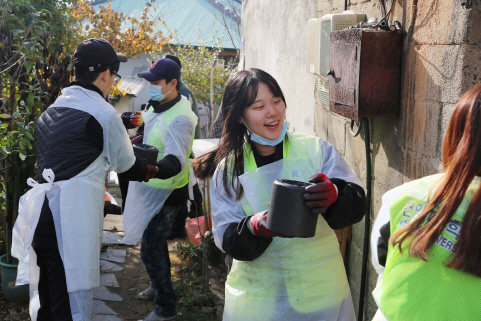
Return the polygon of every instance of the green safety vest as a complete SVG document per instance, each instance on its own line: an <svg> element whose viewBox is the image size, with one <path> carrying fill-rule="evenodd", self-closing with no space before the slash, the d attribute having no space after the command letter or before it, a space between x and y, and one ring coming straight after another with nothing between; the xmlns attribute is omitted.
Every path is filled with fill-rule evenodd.
<svg viewBox="0 0 481 321"><path fill-rule="evenodd" d="M402 243L402 254L397 247L393 248L390 244L386 264L382 282L382 293L380 299L380 307L385 316L391 321L401 320L406 321L416 320L423 321L458 320L462 321L473 320L481 320L481 278L445 266L450 260L455 250L460 231L463 218L473 194L479 187L479 179L475 179L469 188L462 203L436 242L427 252L427 262L409 255L409 248L411 237ZM390 230L392 235L417 217L425 208L430 189L441 175L433 175L406 184L395 190L403 195L396 199L390 207Z"/></svg>
<svg viewBox="0 0 481 321"><path fill-rule="evenodd" d="M155 147L160 151L156 160L161 160L164 156L165 145L164 142L168 135L169 127L175 118L182 115L185 115L197 122L197 118L191 109L189 101L184 97L182 96L181 100L175 105L164 112L160 113L154 113L151 107L148 112L142 114L146 127L149 122L155 122L149 125L153 125L152 129L148 135L147 140L144 139L144 143ZM155 188L170 189L181 188L187 184L189 180L189 172L187 164L187 160L191 152L194 138L194 135L192 135L191 143L187 154L186 155L186 165L179 174L167 179L158 179L154 178L142 183Z"/></svg>
<svg viewBox="0 0 481 321"><path fill-rule="evenodd" d="M335 234L322 217L319 216L315 236L311 238L284 238L274 237L272 242L260 257L252 261L234 261L226 282L224 317L224 321L287 320L338 320L338 315L349 307L341 305L346 298L350 297L346 275ZM318 138L297 133L288 132L289 139L284 141L283 159L273 163L257 168L253 153L248 146L245 151L245 173L238 178L244 189L244 194L241 200L243 210L247 216L267 209L273 180L277 178L290 179L305 182L321 168L322 157Z"/></svg>

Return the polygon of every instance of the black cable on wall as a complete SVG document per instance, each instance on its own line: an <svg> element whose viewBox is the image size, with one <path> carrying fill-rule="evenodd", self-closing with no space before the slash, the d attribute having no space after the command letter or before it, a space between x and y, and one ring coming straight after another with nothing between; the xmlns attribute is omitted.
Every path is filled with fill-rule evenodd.
<svg viewBox="0 0 481 321"><path fill-rule="evenodd" d="M369 118L364 118L363 121L364 125L365 141L366 169L366 189L367 209L364 220L365 223L364 228L363 253L362 260L362 269L361 276L360 293L358 311L358 315L357 320L362 321L363 319L364 305L366 288L367 276L367 269L369 248L370 230L371 197L371 185L372 181L371 166L370 134L369 123Z"/></svg>

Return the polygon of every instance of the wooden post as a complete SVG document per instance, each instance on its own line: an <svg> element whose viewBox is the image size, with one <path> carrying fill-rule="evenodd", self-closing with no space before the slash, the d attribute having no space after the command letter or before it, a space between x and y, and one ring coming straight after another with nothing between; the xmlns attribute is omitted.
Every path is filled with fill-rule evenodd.
<svg viewBox="0 0 481 321"><path fill-rule="evenodd" d="M214 111L213 92L213 67L214 61L212 58L210 69L210 115L210 133L208 137L209 138L211 138L214 126Z"/></svg>

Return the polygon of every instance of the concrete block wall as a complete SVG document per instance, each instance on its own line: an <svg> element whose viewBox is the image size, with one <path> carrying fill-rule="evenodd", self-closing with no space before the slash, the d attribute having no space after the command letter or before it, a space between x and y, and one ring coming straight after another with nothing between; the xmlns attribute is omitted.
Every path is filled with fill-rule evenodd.
<svg viewBox="0 0 481 321"><path fill-rule="evenodd" d="M287 101L287 118L290 123L290 129L304 132L308 134L315 134L313 117L316 105L314 91L316 80L314 76L306 72L305 61L306 54L305 50L306 44L305 28L308 19L317 18L317 1L297 1L249 0L243 2L242 14L243 18L242 25L242 35L245 39L245 69L254 67L262 69L268 72L279 82Z"/></svg>
<svg viewBox="0 0 481 321"><path fill-rule="evenodd" d="M387 10L393 4L390 21L397 20L401 22L403 29L401 104L399 116L394 118L374 118L370 120L373 175L372 192L372 211L370 219L374 221L381 204L381 196L387 191L401 184L442 170L441 155L443 139L451 114L460 95L481 81L481 0L474 0L471 8L467 9L461 6L461 1L443 0L386 0ZM364 132L354 138L350 133L350 120L333 113L318 98L316 77L305 72L306 43L306 24L308 20L329 13L341 13L344 9L344 0L243 0L242 33L245 39L245 68L257 67L271 73L279 82L286 96L288 109L287 117L291 124L291 129L308 134L314 134L332 143L362 180L366 179ZM358 306L364 226L362 222L353 227L353 236L347 250L347 271L356 311ZM380 19L379 1L375 0L350 0L347 8ZM377 308L372 299L371 293L376 283L377 274L369 266L364 320L371 320Z"/></svg>

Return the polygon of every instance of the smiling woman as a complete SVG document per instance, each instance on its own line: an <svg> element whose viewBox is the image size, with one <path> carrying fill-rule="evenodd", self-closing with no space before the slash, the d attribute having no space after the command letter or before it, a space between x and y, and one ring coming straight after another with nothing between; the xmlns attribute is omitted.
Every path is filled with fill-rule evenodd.
<svg viewBox="0 0 481 321"><path fill-rule="evenodd" d="M351 296L336 237L333 230L345 227L361 220L365 211L365 194L358 177L347 165L331 144L316 137L286 131L285 118L286 103L281 88L272 76L260 69L251 69L232 74L226 86L222 104L223 130L219 146L212 151L194 160L194 169L199 177L213 176L211 191L214 239L217 246L234 259L226 284L224 321L251 320L355 320ZM266 223L270 210L269 206L272 183L278 178L313 183L308 184L300 200L313 215L320 214L314 236L309 238L289 238L267 228ZM286 215L300 215L296 212Z"/></svg>
<svg viewBox="0 0 481 321"><path fill-rule="evenodd" d="M272 154L275 150L275 146L283 140L286 132L287 126L284 124L285 112L286 107L284 101L279 97L274 96L271 90L264 83L260 83L255 101L250 106L245 109L244 114L241 121L251 133L251 140L259 154L263 156Z"/></svg>

